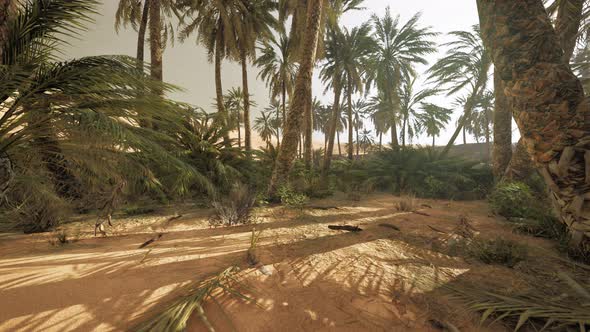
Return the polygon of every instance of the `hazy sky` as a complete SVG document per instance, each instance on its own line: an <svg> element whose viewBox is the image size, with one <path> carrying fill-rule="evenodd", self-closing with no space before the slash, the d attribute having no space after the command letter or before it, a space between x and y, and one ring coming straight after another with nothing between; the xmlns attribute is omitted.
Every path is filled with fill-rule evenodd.
<svg viewBox="0 0 590 332"><path fill-rule="evenodd" d="M373 12L383 16L386 7L390 5L393 16L399 14L403 23L417 12L422 12L420 24L432 26L434 30L442 34L436 39L439 44L448 41L445 35L448 31L470 29L478 20L475 0L455 0L451 1L429 0L396 1L388 0L365 0L364 5L367 9L363 11L350 13L343 16L341 22L348 27L354 27L368 20ZM211 111L215 93L214 66L208 62L205 50L195 42L193 37L182 44L178 42L168 46L164 54L164 80L182 87L186 90L170 97L175 99L197 105ZM96 23L65 51L68 57L80 57L90 55L115 54L123 54L134 56L136 52L137 33L130 28L120 30L118 34L114 30L115 14L118 0L103 0L99 10L101 15L96 17ZM250 91L258 105L254 110L254 116L268 104L268 91L263 83L256 78L259 71L255 68L250 68ZM224 90L241 85L241 69L236 63L224 62L222 69L222 77ZM314 82L313 93L324 103L332 103L332 93L323 97L323 87L317 78ZM437 144L443 144L451 136L456 119L460 116L461 110L457 109L448 129L437 140ZM439 97L434 102L448 106L455 97ZM439 53L428 58L432 64L445 50L440 48ZM415 143L429 144L430 139L421 136ZM149 51L146 46L146 61L149 61ZM423 72L427 67L419 68L419 72Z"/></svg>

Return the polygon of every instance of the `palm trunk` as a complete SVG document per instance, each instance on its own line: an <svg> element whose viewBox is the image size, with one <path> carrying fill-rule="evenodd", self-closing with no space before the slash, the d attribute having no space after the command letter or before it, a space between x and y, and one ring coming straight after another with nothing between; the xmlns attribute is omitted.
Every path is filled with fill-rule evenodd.
<svg viewBox="0 0 590 332"><path fill-rule="evenodd" d="M304 115L306 104L309 101L306 99L307 91L310 91L309 82L311 82L320 28L320 24L322 13L323 0L309 0L307 6L306 33L305 33L300 65L295 84L294 95L284 132L283 143L278 155L269 186L269 193L271 197L275 194L278 187L287 179L292 166L296 151L297 143L297 138L301 131L301 120Z"/></svg>
<svg viewBox="0 0 590 332"><path fill-rule="evenodd" d="M402 127L402 136L401 134L402 142L402 147L405 147L406 145L406 131L407 117L408 119L407 115L404 115L404 117Z"/></svg>
<svg viewBox="0 0 590 332"><path fill-rule="evenodd" d="M286 118L287 120L286 113L286 84L283 80L282 85L282 109L283 121L278 121L278 125L281 126L282 124L283 128L286 126ZM279 114L277 111L277 119L279 119Z"/></svg>
<svg viewBox="0 0 590 332"><path fill-rule="evenodd" d="M464 107L464 112L455 131L447 144L441 153L440 157L446 156L454 144L456 139L462 131L468 119L471 115L473 107L473 100L478 92L478 86L476 86L470 97L467 100Z"/></svg>
<svg viewBox="0 0 590 332"><path fill-rule="evenodd" d="M163 53L162 32L161 5L160 0L151 0L150 3L149 15L150 31L150 59L151 63L150 70L150 74L152 78L159 81L163 81ZM163 91L158 91L159 95L163 93Z"/></svg>
<svg viewBox="0 0 590 332"><path fill-rule="evenodd" d="M462 131L463 141L463 145L464 145L468 144L466 142L466 127L464 124Z"/></svg>
<svg viewBox="0 0 590 332"><path fill-rule="evenodd" d="M353 128L352 105L351 97L352 93L352 83L349 79L347 89L348 89L347 98L348 108L347 106L348 124L348 150L347 148L348 159L352 160L353 158L354 151L353 132L354 128Z"/></svg>
<svg viewBox="0 0 590 332"><path fill-rule="evenodd" d="M331 118L329 124L328 141L328 145L324 159L323 170L326 175L329 170L333 152L335 136L337 135L337 129L340 116L340 104L341 88L340 83L337 79L333 81L334 93L334 100L332 110ZM339 155L340 153L340 143L338 136L338 143Z"/></svg>
<svg viewBox="0 0 590 332"><path fill-rule="evenodd" d="M564 64L568 65L575 48L579 28L583 9L583 0L564 0L559 3L557 18L555 26L555 31L559 37L559 41L564 53L562 59ZM523 179L530 175L533 169L529 164L531 159L523 143L520 139L504 174L515 179ZM510 112L512 116L511 108Z"/></svg>
<svg viewBox="0 0 590 332"><path fill-rule="evenodd" d="M136 57L138 62L138 67L140 71L143 71L144 57L145 41L145 37L146 33L149 14L150 0L145 0L142 13L142 16L138 32L137 53Z"/></svg>
<svg viewBox="0 0 590 332"><path fill-rule="evenodd" d="M223 35L222 34L221 22L218 22L218 26L216 34L216 41L214 58L215 66L215 78L216 96L216 100L218 115L224 128L227 128L228 124L228 118L227 111L224 104L223 91L221 76L221 67L223 47L222 42ZM231 146L229 135L229 130L226 130L223 136L224 144L227 147Z"/></svg>
<svg viewBox="0 0 590 332"><path fill-rule="evenodd" d="M245 149L247 153L251 150L251 138L250 115L250 99L248 84L247 59L244 49L241 53L242 79L243 98L244 108L244 129ZM238 130L239 132L239 125Z"/></svg>
<svg viewBox="0 0 590 332"><path fill-rule="evenodd" d="M382 151L382 138L383 134L381 131L379 134L379 151Z"/></svg>
<svg viewBox="0 0 590 332"><path fill-rule="evenodd" d="M14 172L12 163L10 158L6 151L0 151L0 205L2 205L5 200L3 198L9 190L14 178ZM0 60L3 55L3 50L2 46L7 36L7 23L12 12L14 3L12 0L0 0ZM0 102L2 102L9 96L0 96Z"/></svg>
<svg viewBox="0 0 590 332"><path fill-rule="evenodd" d="M241 148L241 137L240 120L240 115L238 110L236 117L237 117L237 125L238 143L238 147Z"/></svg>
<svg viewBox="0 0 590 332"><path fill-rule="evenodd" d="M498 72L495 69L494 76L494 83L495 103L493 127L493 172L496 180L500 179L505 172L506 168L510 162L512 155L512 130L511 126L512 120L512 111L504 91L504 86Z"/></svg>
<svg viewBox="0 0 590 332"><path fill-rule="evenodd" d="M435 145L435 137L433 134L432 139L432 146L434 149Z"/></svg>
<svg viewBox="0 0 590 332"><path fill-rule="evenodd" d="M338 153L339 157L343 156L342 155L341 149L341 145L339 135L339 131L337 131L336 134L337 141Z"/></svg>
<svg viewBox="0 0 590 332"><path fill-rule="evenodd" d="M547 185L556 210L561 220L568 228L572 236L571 244L577 247L590 249L590 203L587 199L590 195L590 130L590 105L585 99L582 84L563 61L563 56L558 37L552 27L541 0L502 1L498 0L478 0L477 2L484 42L491 52L494 63L505 85L507 94L511 99L514 114L526 147ZM499 22L504 28L497 29Z"/></svg>
<svg viewBox="0 0 590 332"><path fill-rule="evenodd" d="M304 161L306 170L310 171L312 166L313 150L313 123L312 100L312 78L310 75L308 85L308 90L306 94L307 102L305 108L305 124L304 147Z"/></svg>
<svg viewBox="0 0 590 332"><path fill-rule="evenodd" d="M356 143L356 154L358 158L359 156L359 150L360 146L359 143L360 145L359 139L358 126L355 126Z"/></svg>

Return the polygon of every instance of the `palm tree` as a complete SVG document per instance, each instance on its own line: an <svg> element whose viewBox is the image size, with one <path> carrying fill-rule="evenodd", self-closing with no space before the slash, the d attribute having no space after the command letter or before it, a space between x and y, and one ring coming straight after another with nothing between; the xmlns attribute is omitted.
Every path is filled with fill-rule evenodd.
<svg viewBox="0 0 590 332"><path fill-rule="evenodd" d="M388 100L383 93L379 92L376 96L371 97L369 102L368 109L369 116L375 128L376 133L379 137L379 150L383 149L382 148L383 140L383 134L390 130L391 126L395 124L393 122L395 119L391 113L392 108Z"/></svg>
<svg viewBox="0 0 590 332"><path fill-rule="evenodd" d="M271 100L276 100L280 95L282 103L282 118L286 120L286 95L291 93L293 89L297 67L290 52L290 43L288 37L282 32L277 41L276 39L268 40L263 42L263 47L260 48L261 54L256 60L254 64L261 68L258 77L265 81L270 90L270 94Z"/></svg>
<svg viewBox="0 0 590 332"><path fill-rule="evenodd" d="M266 148L268 149L272 136L276 134L276 131L272 123L273 116L271 112L261 112L259 117L254 120L254 124L253 129L257 131L258 134L261 138L266 144Z"/></svg>
<svg viewBox="0 0 590 332"><path fill-rule="evenodd" d="M449 96L462 91L466 92L465 102L463 106L463 114L459 123L449 142L441 153L442 156L446 155L463 129L465 122L471 118L471 114L473 110L475 101L482 92L485 91L488 80L489 72L491 65L491 59L482 42L480 30L478 26L473 26L472 31L454 31L448 34L456 39L443 45L449 47L445 56L436 62L429 70L429 80L435 80L439 88L444 88Z"/></svg>
<svg viewBox="0 0 590 332"><path fill-rule="evenodd" d="M144 57L144 48L146 31L149 27L150 55L150 59L151 63L150 68L151 77L157 80L163 81L163 53L166 43L174 40L174 29L171 20L164 19L176 14L175 8L176 4L176 0L119 0L119 2L115 17L115 27L117 32L121 26L125 27L130 24L132 28L138 31L137 54L138 66L143 67Z"/></svg>
<svg viewBox="0 0 590 332"><path fill-rule="evenodd" d="M301 128L301 120L307 106L311 107L311 98L306 98L311 90L310 83L312 77L320 28L321 19L323 10L323 0L308 0L308 4L306 16L306 27L303 46L300 63L293 94L294 97L290 109L286 123L283 140L272 175L269 187L269 192L270 196L274 196L275 192L282 182L286 180L291 169L293 161L296 155L298 140Z"/></svg>
<svg viewBox="0 0 590 332"><path fill-rule="evenodd" d="M7 21L0 21L0 77L0 114L0 156L9 159L20 176L14 192L10 187L12 170L8 172L8 180L1 185L16 196L20 211L29 211L33 217L44 222L30 231L43 230L53 225L51 217L30 202L36 200L48 203L63 202L64 195L84 194L62 189L81 185L94 196L112 186L127 183L135 185L141 183L163 189L152 164L179 176L178 188L185 186L187 179L203 176L198 171L179 159L179 144L172 135L187 133L181 125L183 110L180 105L167 100L152 91L176 91L173 87L149 78L145 72L138 72L136 59L122 56L94 56L55 63L51 61L65 41L79 36L78 31L90 21L89 15L96 13L97 2L82 0L47 0L24 2ZM137 126L147 119L152 119L161 131ZM5 171L0 170L0 175L5 181Z"/></svg>
<svg viewBox="0 0 590 332"><path fill-rule="evenodd" d="M360 149L359 141L360 143L359 136L359 130L363 128L363 121L366 114L368 106L367 102L363 99L359 99L352 104L353 123L355 132L356 140L357 144L356 145L356 152L357 158L359 155L359 147Z"/></svg>
<svg viewBox="0 0 590 332"><path fill-rule="evenodd" d="M492 126L494 107L494 93L488 90L479 96L475 103L472 118L466 125L467 131L475 137L477 142L479 142L480 138L485 139L487 151L487 156L490 157L490 143L492 131Z"/></svg>
<svg viewBox="0 0 590 332"><path fill-rule="evenodd" d="M359 27L356 27L349 31L345 27L342 32L342 43L339 50L342 61L342 73L345 84L345 88L347 100L348 120L348 158L353 159L353 135L354 125L352 95L357 91L362 92L365 82L363 79L364 69L369 58L375 49L373 40L369 36L371 29L370 24L364 24Z"/></svg>
<svg viewBox="0 0 590 332"><path fill-rule="evenodd" d="M250 108L248 83L247 62L248 58L254 61L256 60L256 42L269 40L273 39L272 29L277 28L278 23L272 12L277 9L277 3L273 0L253 0L244 3L240 11L241 15L237 32L240 62L242 69L242 79L244 114L245 148L249 152L251 148L250 125Z"/></svg>
<svg viewBox="0 0 590 332"><path fill-rule="evenodd" d="M430 39L438 35L428 27L418 27L420 14L415 15L405 23L400 26L399 16L394 19L391 14L388 6L383 17L373 14L371 20L375 32L374 37L377 47L377 51L371 59L367 68L368 74L368 86L373 85L382 93L390 107L390 111L393 118L391 129L391 140L394 147L399 146L398 142L396 125L397 121L397 106L399 102L398 90L403 80L415 75L415 65L428 63L424 56L435 52L435 43Z"/></svg>
<svg viewBox="0 0 590 332"><path fill-rule="evenodd" d="M415 121L413 120L417 113L417 108L418 104L422 103L428 98L436 95L439 91L435 89L428 88L415 92L414 88L416 77L409 77L409 80L404 79L401 85L400 92L399 108L402 119L402 131L401 136L402 142L402 146L406 146L406 131L408 137L411 139L414 135Z"/></svg>
<svg viewBox="0 0 590 332"><path fill-rule="evenodd" d="M441 131L450 120L450 115L452 114L452 110L445 108L429 103L421 103L421 112L416 115L417 119L417 125L416 132L425 132L427 135L432 137L432 147L436 146L435 145L435 137L439 135Z"/></svg>
<svg viewBox="0 0 590 332"><path fill-rule="evenodd" d="M371 134L371 131L367 129L362 129L364 130L361 132L360 139L357 135L357 148L360 144L363 148L363 154L365 155L367 151L367 149L371 147L374 143L374 141ZM358 151L357 153L357 158L358 156Z"/></svg>
<svg viewBox="0 0 590 332"><path fill-rule="evenodd" d="M585 98L582 85L563 60L563 51L541 0L531 0L511 2L491 0L477 0L483 39L493 57L493 61L505 85L507 94L511 96L515 119L527 148L535 165L539 170L550 192L550 196L561 221L568 227L571 235L571 245L576 248L589 250L590 246L590 201L586 199L590 189L588 185L590 178L590 149L587 143L590 132L587 121L581 120L590 118L590 106ZM497 21L503 22L503 29L497 29Z"/></svg>
<svg viewBox="0 0 590 332"><path fill-rule="evenodd" d="M283 125L284 120L281 116L281 104L278 100L274 99L265 109L265 110L271 117L273 113L275 117L271 120L271 124L275 132L277 143L275 148L279 148L280 144L280 130Z"/></svg>
<svg viewBox="0 0 590 332"><path fill-rule="evenodd" d="M246 106L244 103L247 100L249 104L248 109L257 105L252 99L248 98L244 98L244 93L240 87L230 89L224 97L225 108L227 109L229 114L228 129L233 130L233 128L236 128L238 133L238 147L241 147L241 136L240 123L243 119L245 128Z"/></svg>
<svg viewBox="0 0 590 332"><path fill-rule="evenodd" d="M217 110L223 122L227 125L228 119L228 115L223 102L223 90L221 76L221 68L223 59L227 58L232 60L236 60L240 58L239 50L237 44L239 26L235 23L240 21L241 15L240 8L236 2L227 0L218 1L204 0L200 1L184 0L179 0L178 6L185 13L181 20L184 24L180 34L180 39L185 40L195 33L197 36L197 41L205 47L208 53L209 61L215 63L215 78ZM226 133L225 142L226 146L230 146L229 133Z"/></svg>
<svg viewBox="0 0 590 332"><path fill-rule="evenodd" d="M512 157L512 110L507 97L504 92L504 85L496 68L494 68L494 86L495 102L493 116L493 150L492 154L493 162L492 161L494 178L498 180L502 178L509 164Z"/></svg>

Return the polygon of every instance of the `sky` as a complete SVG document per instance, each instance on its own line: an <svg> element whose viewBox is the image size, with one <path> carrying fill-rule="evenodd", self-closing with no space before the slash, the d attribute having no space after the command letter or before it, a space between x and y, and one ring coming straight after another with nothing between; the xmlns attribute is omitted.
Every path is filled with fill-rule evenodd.
<svg viewBox="0 0 590 332"><path fill-rule="evenodd" d="M469 30L473 25L478 23L476 0L455 0L449 1L429 0L396 1L388 0L365 0L364 4L365 10L345 14L340 20L343 25L350 28L367 21L374 12L381 17L388 5L393 15L399 15L403 23L418 12L423 13L419 24L432 27L434 31L441 33L435 40L439 44L449 41L445 34L455 30ZM164 53L164 81L183 87L183 91L169 96L170 98L202 107L212 112L215 94L214 65L208 62L205 49L196 44L194 36L182 43L175 41L173 45L169 44ZM103 0L99 10L100 15L95 16L95 24L89 26L89 30L81 34L80 40L74 40L64 51L68 58L75 58L93 55L120 54L135 56L137 39L137 34L131 27L121 29L117 34L114 27L115 16L118 0ZM257 105L253 110L253 118L269 104L268 90L262 81L257 79L258 69L249 67L249 86ZM224 91L241 85L241 69L237 63L224 62L222 68L222 78ZM317 78L313 81L313 94L323 103L331 103L333 98L331 92L323 96L324 88ZM452 134L456 120L461 114L462 109L455 109L453 118L446 129L437 140L437 144L444 144ZM430 100L442 106L450 107L454 97L441 96ZM427 57L431 64L444 54L444 48L439 47L438 53ZM429 144L431 139L423 136L413 142L417 144ZM313 140L323 141L322 134L316 133ZM418 67L418 72L423 73L428 66ZM149 51L146 46L146 61L149 61ZM389 135L384 135L384 140L389 138ZM475 142L471 137L468 142ZM316 66L316 73L320 71Z"/></svg>

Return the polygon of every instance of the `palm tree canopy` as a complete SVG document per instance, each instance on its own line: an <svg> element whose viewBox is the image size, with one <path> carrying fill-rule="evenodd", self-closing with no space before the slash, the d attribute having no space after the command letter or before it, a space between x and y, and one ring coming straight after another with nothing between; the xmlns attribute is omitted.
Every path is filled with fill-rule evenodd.
<svg viewBox="0 0 590 332"><path fill-rule="evenodd" d="M273 39L263 42L259 50L261 54L254 63L260 70L258 77L265 81L270 90L269 92L271 99L275 99L281 94L284 86L286 92L290 94L293 89L298 66L293 59L289 50L290 39L284 33L280 33L278 40Z"/></svg>
<svg viewBox="0 0 590 332"><path fill-rule="evenodd" d="M417 123L416 132L425 132L429 136L438 136L440 132L451 119L452 110L447 108L441 107L437 105L430 103L421 103L421 112L416 115L417 119Z"/></svg>

